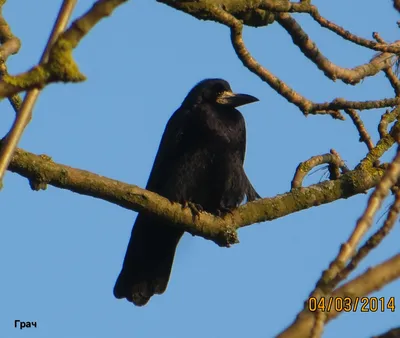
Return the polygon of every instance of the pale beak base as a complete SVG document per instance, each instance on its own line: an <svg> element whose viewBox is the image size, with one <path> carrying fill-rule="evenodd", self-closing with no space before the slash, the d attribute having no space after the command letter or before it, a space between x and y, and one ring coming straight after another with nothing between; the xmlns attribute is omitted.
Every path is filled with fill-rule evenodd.
<svg viewBox="0 0 400 338"><path fill-rule="evenodd" d="M259 99L253 96L246 94L238 94L228 91L226 91L222 93L217 97L216 102L219 104L233 107L237 107L251 103L259 101Z"/></svg>

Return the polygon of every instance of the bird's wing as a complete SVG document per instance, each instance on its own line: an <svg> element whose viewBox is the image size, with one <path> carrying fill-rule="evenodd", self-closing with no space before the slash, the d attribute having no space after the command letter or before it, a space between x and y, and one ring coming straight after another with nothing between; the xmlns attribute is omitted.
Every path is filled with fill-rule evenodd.
<svg viewBox="0 0 400 338"><path fill-rule="evenodd" d="M162 193L162 188L168 178L173 171L174 164L177 160L182 147L182 139L185 126L186 111L180 107L171 117L168 122L164 131L159 147L149 178L146 188L157 193Z"/></svg>
<svg viewBox="0 0 400 338"><path fill-rule="evenodd" d="M165 291L170 275L176 247L184 231L169 226L169 222L145 213L139 213L134 225L124 260L123 267L114 287L114 295L118 298L125 298L139 306L145 305L154 294L160 294ZM172 177L177 162L181 136L185 126L185 115L180 111L176 111L168 122L160 143L147 186L149 190L159 193L168 198L174 197L174 191L168 192L165 187L167 182Z"/></svg>
<svg viewBox="0 0 400 338"><path fill-rule="evenodd" d="M246 147L246 128L244 118L241 126L242 128L241 132L239 134L239 156L243 166L244 163ZM257 199L261 197L252 185L243 168L243 179L246 181L245 186L246 184L246 189L245 194L246 192L247 201L252 201Z"/></svg>
<svg viewBox="0 0 400 338"><path fill-rule="evenodd" d="M244 164L245 155L246 149L246 128L245 121L243 117L240 112L240 114L241 120L239 124L240 125L240 129L238 133L238 143L239 157L241 161L242 164Z"/></svg>

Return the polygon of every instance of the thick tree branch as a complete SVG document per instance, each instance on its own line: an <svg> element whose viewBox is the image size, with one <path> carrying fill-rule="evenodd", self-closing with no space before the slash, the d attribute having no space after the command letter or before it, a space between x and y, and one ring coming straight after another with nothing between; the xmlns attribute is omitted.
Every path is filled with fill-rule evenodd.
<svg viewBox="0 0 400 338"><path fill-rule="evenodd" d="M373 187L378 183L384 172L382 168L368 168L368 170L353 170L344 175L339 180L327 181L309 187L295 189L290 192L271 198L266 198L243 205L222 218L203 212L198 217L194 217L189 208L184 208L178 203L172 203L165 198L157 194L138 187L82 170L55 163L46 156L39 156L17 148L8 170L19 174L29 179L33 189L39 189L44 187L48 184L84 195L102 199L128 209L140 212L148 212L167 219L173 224L194 235L200 236L213 241L222 246L229 246L237 241L235 230L254 223L268 221L285 216L292 213L322 204L329 203L342 198L347 198L365 191Z"/></svg>
<svg viewBox="0 0 400 338"><path fill-rule="evenodd" d="M392 44L377 42L360 37L348 31L336 24L326 19L320 15L316 6L311 5L309 1L290 2L285 0L255 0L251 1L235 0L220 0L216 1L198 0L156 0L159 2L186 13L200 20L208 20L220 22L219 18L212 15L213 7L217 6L236 18L242 21L244 25L255 27L266 26L274 22L277 13L308 13L317 22L323 27L330 30L345 39L356 44L379 52L400 54L400 46L397 44Z"/></svg>
<svg viewBox="0 0 400 338"><path fill-rule="evenodd" d="M211 20L217 22L221 22L218 17L213 15L213 11L215 7L220 8L240 20L246 25L255 27L266 26L274 21L274 14L269 10L265 10L261 8L261 4L265 1L261 0L248 1L238 0L221 0L215 1L199 0L187 1L165 0L156 0L161 3L162 3L193 16L198 19L203 20ZM270 6L279 5L288 2L280 0L271 0L266 2L268 2Z"/></svg>

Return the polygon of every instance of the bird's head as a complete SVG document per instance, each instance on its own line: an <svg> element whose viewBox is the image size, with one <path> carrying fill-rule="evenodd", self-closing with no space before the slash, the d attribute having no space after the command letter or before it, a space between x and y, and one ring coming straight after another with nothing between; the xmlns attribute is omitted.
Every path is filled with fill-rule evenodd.
<svg viewBox="0 0 400 338"><path fill-rule="evenodd" d="M233 93L230 86L228 82L222 79L205 79L197 84L189 93L182 104L209 104L214 106L237 107L254 102L259 101L256 97L250 95Z"/></svg>

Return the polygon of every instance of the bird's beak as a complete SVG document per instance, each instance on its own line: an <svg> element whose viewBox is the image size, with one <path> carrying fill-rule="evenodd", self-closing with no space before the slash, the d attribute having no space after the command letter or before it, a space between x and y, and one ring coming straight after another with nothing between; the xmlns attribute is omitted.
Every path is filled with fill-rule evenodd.
<svg viewBox="0 0 400 338"><path fill-rule="evenodd" d="M236 107L251 103L258 101L260 100L255 97L250 95L244 94L238 94L228 91L224 91L217 97L216 102L219 104L234 107Z"/></svg>

